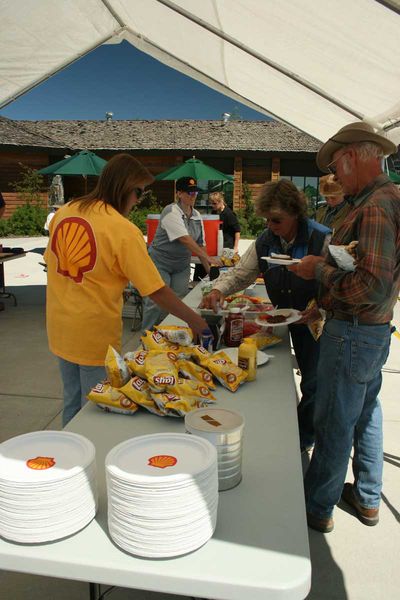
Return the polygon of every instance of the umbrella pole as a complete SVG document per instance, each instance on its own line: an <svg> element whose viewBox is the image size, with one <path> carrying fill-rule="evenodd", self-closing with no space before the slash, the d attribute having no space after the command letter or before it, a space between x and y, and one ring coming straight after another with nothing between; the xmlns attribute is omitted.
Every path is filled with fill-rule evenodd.
<svg viewBox="0 0 400 600"><path fill-rule="evenodd" d="M87 193L87 176L85 175L83 175L84 181L84 192L86 196Z"/></svg>

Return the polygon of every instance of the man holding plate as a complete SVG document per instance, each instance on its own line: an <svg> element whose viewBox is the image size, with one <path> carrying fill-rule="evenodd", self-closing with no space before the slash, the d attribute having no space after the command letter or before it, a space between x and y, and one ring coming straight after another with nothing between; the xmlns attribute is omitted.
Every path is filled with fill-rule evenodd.
<svg viewBox="0 0 400 600"><path fill-rule="evenodd" d="M307 218L307 200L292 182L283 179L277 182L268 182L263 188L256 202L256 212L266 218L267 227L241 258L240 262L213 282L213 290L202 300L202 307L217 310L222 304L226 296L250 286L262 272L270 302L280 309L289 308L304 311L311 300L316 297L317 285L315 281L305 281L287 269L293 260L298 260L309 254L320 257L326 253L330 238L330 231L327 227ZM319 342L315 340L306 323L314 321L319 317L319 312L307 311L301 320L289 325L290 332L296 357L301 374L301 389L302 397L298 407L300 446L303 451L314 444L313 417L316 384L316 373L319 351Z"/></svg>

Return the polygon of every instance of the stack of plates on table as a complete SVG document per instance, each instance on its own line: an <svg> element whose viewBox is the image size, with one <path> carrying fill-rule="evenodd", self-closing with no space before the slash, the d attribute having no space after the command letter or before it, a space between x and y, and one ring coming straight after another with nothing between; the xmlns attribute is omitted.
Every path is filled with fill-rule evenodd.
<svg viewBox="0 0 400 600"><path fill-rule="evenodd" d="M22 543L39 543L59 539L75 533L87 525L96 515L97 499L95 461L95 449L92 443L83 436L63 431L39 431L18 436L0 444L0 535L7 539Z"/></svg>
<svg viewBox="0 0 400 600"><path fill-rule="evenodd" d="M108 526L111 537L116 544L130 553L149 558L158 558L178 556L197 549L212 537L216 525L218 498L217 452L207 440L185 434L159 433L132 438L113 448L106 457L106 467L108 498Z"/></svg>
<svg viewBox="0 0 400 600"><path fill-rule="evenodd" d="M219 490L221 491L230 489L239 484L242 478L242 450L243 440L244 418L238 413L232 410L215 408L200 408L192 411L185 416L185 427L187 432L206 439L216 447L218 458L218 470Z"/></svg>

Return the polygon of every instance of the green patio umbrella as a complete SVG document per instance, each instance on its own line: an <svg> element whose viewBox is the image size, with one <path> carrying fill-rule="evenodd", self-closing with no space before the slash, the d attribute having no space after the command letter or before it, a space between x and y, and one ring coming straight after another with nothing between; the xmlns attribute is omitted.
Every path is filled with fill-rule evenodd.
<svg viewBox="0 0 400 600"><path fill-rule="evenodd" d="M157 181L166 180L176 180L182 177L192 177L198 180L216 180L233 181L233 176L221 172L214 168L207 165L200 160L193 157L182 164L174 167L157 175L155 178Z"/></svg>
<svg viewBox="0 0 400 600"><path fill-rule="evenodd" d="M50 174L67 175L90 175L99 176L107 161L92 152L86 150L80 151L80 152L42 169L38 172L44 175Z"/></svg>
<svg viewBox="0 0 400 600"><path fill-rule="evenodd" d="M85 180L85 194L87 190L87 175L99 176L107 162L92 152L90 151L84 150L49 166L39 170L39 173L46 175L82 175Z"/></svg>

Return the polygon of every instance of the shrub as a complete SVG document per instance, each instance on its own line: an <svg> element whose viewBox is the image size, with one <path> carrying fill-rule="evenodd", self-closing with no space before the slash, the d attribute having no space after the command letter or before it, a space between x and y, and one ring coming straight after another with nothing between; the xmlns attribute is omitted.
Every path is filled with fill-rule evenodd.
<svg viewBox="0 0 400 600"><path fill-rule="evenodd" d="M147 233L146 219L148 214L156 214L161 213L163 207L160 206L157 201L157 198L151 190L145 197L139 206L135 206L130 213L128 219L133 223L141 230L144 235L148 234Z"/></svg>
<svg viewBox="0 0 400 600"><path fill-rule="evenodd" d="M239 223L241 227L241 237L246 238L250 238L257 237L262 232L265 227L265 222L263 218L258 217L255 213L254 205L250 188L247 182L244 182L243 187L243 193L244 207L237 212Z"/></svg>
<svg viewBox="0 0 400 600"><path fill-rule="evenodd" d="M0 236L8 236L12 235L17 236L32 236L43 235L43 230L47 215L47 210L40 206L32 204L26 204L17 208L10 218L4 220L0 220Z"/></svg>

